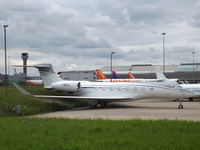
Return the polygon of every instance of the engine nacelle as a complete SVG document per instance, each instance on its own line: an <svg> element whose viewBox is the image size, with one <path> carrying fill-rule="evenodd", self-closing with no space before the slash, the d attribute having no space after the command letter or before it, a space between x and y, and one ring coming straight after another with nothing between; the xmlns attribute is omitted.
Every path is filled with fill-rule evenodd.
<svg viewBox="0 0 200 150"><path fill-rule="evenodd" d="M59 81L61 82L57 82L52 84L52 88L58 90L70 92L77 92L81 90L81 83L77 81Z"/></svg>

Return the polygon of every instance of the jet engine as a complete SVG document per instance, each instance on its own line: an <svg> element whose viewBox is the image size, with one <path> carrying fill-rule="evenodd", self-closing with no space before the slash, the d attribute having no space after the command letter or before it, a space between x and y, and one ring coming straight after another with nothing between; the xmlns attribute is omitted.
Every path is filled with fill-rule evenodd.
<svg viewBox="0 0 200 150"><path fill-rule="evenodd" d="M81 90L81 83L77 81L59 81L61 82L57 82L52 84L52 88L57 90L71 92L77 92Z"/></svg>

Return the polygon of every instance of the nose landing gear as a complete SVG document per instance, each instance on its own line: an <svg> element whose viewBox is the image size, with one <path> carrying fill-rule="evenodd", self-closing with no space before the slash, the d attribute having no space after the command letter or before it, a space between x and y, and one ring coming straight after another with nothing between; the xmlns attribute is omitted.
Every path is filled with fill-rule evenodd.
<svg viewBox="0 0 200 150"><path fill-rule="evenodd" d="M179 104L178 107L179 109L183 109L183 105L181 104Z"/></svg>
<svg viewBox="0 0 200 150"><path fill-rule="evenodd" d="M178 104L178 109L183 109L182 101L179 99L178 98L179 106Z"/></svg>

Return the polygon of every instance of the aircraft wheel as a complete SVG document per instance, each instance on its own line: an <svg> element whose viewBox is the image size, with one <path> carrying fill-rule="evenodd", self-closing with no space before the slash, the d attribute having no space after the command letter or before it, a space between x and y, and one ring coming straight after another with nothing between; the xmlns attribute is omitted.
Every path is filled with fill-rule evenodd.
<svg viewBox="0 0 200 150"><path fill-rule="evenodd" d="M99 102L100 107L103 108L107 106L107 102L100 101L102 102Z"/></svg>
<svg viewBox="0 0 200 150"><path fill-rule="evenodd" d="M107 107L107 102L103 102L103 107Z"/></svg>
<svg viewBox="0 0 200 150"><path fill-rule="evenodd" d="M189 101L193 101L193 98L189 98Z"/></svg>
<svg viewBox="0 0 200 150"><path fill-rule="evenodd" d="M91 103L90 108L97 108L97 104L92 104Z"/></svg>
<svg viewBox="0 0 200 150"><path fill-rule="evenodd" d="M179 105L178 106L179 109L183 109L183 105L181 104Z"/></svg>

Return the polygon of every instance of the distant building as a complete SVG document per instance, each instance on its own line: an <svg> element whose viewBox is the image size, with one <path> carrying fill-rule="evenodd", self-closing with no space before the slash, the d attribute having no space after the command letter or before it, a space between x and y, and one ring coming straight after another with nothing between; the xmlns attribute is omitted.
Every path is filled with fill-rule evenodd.
<svg viewBox="0 0 200 150"><path fill-rule="evenodd" d="M167 78L177 78L182 81L187 81L190 83L194 83L192 82L199 83L200 83L200 63L184 63L186 64L174 65L166 65L165 68L165 73L164 73ZM137 78L156 78L156 76L155 72L159 70L160 71L162 72L163 68L163 66L161 65L143 64L135 64L137 65L125 66L112 66L112 70L116 71L118 75L122 78L127 78L128 71L129 72L130 72ZM110 66L106 66L102 68L103 73L104 73L109 79L111 75L110 70Z"/></svg>
<svg viewBox="0 0 200 150"><path fill-rule="evenodd" d="M60 77L65 80L91 80L89 81L95 80L97 79L96 72L95 70L86 70L82 71L64 71L57 73L60 74Z"/></svg>
<svg viewBox="0 0 200 150"><path fill-rule="evenodd" d="M24 81L25 77L25 74L21 73L17 74L11 75L8 75L8 80L11 81L17 82ZM0 74L0 80L3 81L5 80L5 75L4 74Z"/></svg>
<svg viewBox="0 0 200 150"><path fill-rule="evenodd" d="M170 79L171 78L176 78L180 80L180 81L192 83L200 83L200 63L189 63L184 63L186 64L174 65L166 65L165 70L165 76ZM128 78L128 72L130 72L137 78L142 78L146 79L151 78L156 78L156 76L155 72L159 70L160 71L162 72L162 65L142 64L135 64L137 65L125 66L114 66L112 67L114 71L116 71L120 78ZM96 70L85 70L83 71L62 71L58 73L60 77L64 79L65 80L87 80L92 81L97 79L96 72ZM26 76L22 73L18 74L15 74L11 76L9 76L9 80L12 81L23 81L29 79L41 79L40 77L36 77ZM101 68L103 72L109 79L111 77L110 68L110 66L105 66ZM0 74L0 80L4 82L4 75Z"/></svg>

